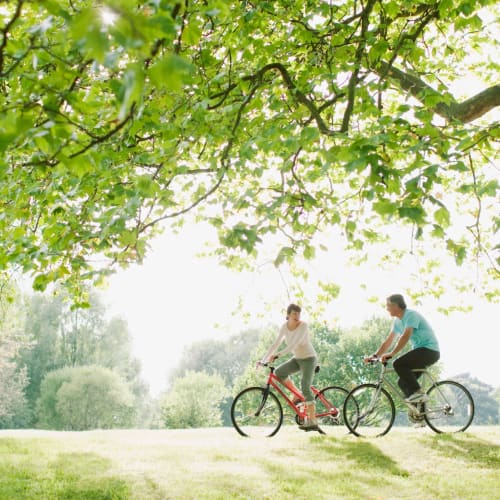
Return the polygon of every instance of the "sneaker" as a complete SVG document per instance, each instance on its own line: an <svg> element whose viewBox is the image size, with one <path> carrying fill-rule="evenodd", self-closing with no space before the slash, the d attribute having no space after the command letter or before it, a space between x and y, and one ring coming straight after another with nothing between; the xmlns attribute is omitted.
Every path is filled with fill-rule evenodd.
<svg viewBox="0 0 500 500"><path fill-rule="evenodd" d="M417 391L405 399L405 402L410 403L420 403L425 402L428 400L428 396L425 394L421 392Z"/></svg>
<svg viewBox="0 0 500 500"><path fill-rule="evenodd" d="M421 428L426 426L424 419L422 419L417 421L413 424L413 428Z"/></svg>

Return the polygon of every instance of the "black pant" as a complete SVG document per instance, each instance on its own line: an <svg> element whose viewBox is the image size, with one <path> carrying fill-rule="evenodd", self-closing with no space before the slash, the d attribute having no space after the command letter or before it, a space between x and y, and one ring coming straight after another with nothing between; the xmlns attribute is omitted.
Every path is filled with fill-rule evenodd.
<svg viewBox="0 0 500 500"><path fill-rule="evenodd" d="M399 377L398 384L405 395L406 398L421 388L417 380L420 376L421 372L414 373L412 370L417 369L423 369L437 362L440 357L440 352L425 348L417 348L406 353L394 361L393 366Z"/></svg>

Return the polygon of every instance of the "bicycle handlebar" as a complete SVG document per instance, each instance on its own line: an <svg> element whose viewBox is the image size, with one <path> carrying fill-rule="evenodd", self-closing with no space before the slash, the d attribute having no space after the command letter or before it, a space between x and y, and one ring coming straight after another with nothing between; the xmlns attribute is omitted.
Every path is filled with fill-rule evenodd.
<svg viewBox="0 0 500 500"><path fill-rule="evenodd" d="M380 357L378 356L370 356L363 359L365 359L367 363L372 365L378 363L382 363L385 367L387 364L388 360L389 360L393 357L390 357L386 358L386 361L382 362Z"/></svg>
<svg viewBox="0 0 500 500"><path fill-rule="evenodd" d="M269 370L274 370L274 366L269 363L270 362L265 362L257 361L256 365L258 366L256 367L265 367L271 369Z"/></svg>

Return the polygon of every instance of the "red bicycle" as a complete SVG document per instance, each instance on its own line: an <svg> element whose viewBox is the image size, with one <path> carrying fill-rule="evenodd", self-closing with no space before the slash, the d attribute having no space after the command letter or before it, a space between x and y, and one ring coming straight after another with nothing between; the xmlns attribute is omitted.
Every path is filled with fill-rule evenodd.
<svg viewBox="0 0 500 500"><path fill-rule="evenodd" d="M231 407L231 418L233 425L239 434L248 437L272 437L278 432L283 423L283 408L277 395L281 396L288 406L294 411L296 423L300 425L304 422L306 414L305 402L302 394L285 387L283 383L274 373L275 368L267 363L260 364L270 369L265 387L254 386L244 389L235 397ZM343 408L344 402L349 391L341 387L331 386L319 390L311 385L311 390L315 396L316 410L316 415L321 432L325 434L340 425L344 425Z"/></svg>

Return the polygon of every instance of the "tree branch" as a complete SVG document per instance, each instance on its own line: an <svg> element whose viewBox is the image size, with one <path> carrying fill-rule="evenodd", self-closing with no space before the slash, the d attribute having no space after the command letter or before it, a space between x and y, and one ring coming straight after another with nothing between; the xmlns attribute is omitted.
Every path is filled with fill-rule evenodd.
<svg viewBox="0 0 500 500"><path fill-rule="evenodd" d="M23 4L24 0L19 0L12 18L0 31L3 35L2 40L0 44L0 75L3 75L4 63L5 65L4 58L4 52L6 48L8 41L8 37L9 31L14 24L20 17Z"/></svg>
<svg viewBox="0 0 500 500"><path fill-rule="evenodd" d="M411 74L406 73L384 62L380 62L374 71L381 76L387 76L399 82L402 88L407 91L414 97L420 101L425 103L425 98L431 96L442 99L431 107L434 112L443 117L448 121L459 121L463 123L468 123L482 116L491 110L500 105L500 85L495 85L460 103L454 100L449 103L449 98L444 96L416 76Z"/></svg>

